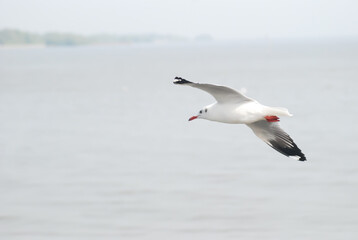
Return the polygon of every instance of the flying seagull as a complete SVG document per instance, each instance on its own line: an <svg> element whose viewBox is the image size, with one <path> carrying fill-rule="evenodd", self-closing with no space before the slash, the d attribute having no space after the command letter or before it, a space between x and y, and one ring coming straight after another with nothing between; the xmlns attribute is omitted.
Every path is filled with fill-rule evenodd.
<svg viewBox="0 0 358 240"><path fill-rule="evenodd" d="M189 121L196 119L203 119L232 124L245 124L252 129L256 136L260 138L271 147L283 154L301 161L305 161L306 157L294 142L290 136L279 127L279 116L293 116L284 108L264 106L255 100L244 95L233 89L228 87L209 84L194 83L180 77L175 77L174 84L185 85L200 89L209 93L218 101L201 109L198 114L190 118Z"/></svg>

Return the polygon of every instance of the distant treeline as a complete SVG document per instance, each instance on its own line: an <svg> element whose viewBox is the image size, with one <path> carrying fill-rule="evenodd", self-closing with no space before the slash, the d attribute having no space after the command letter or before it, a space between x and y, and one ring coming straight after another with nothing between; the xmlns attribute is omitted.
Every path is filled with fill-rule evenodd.
<svg viewBox="0 0 358 240"><path fill-rule="evenodd" d="M0 45L43 45L54 46L58 45L67 46L86 45L93 44L117 44L140 43L144 43L162 41L180 41L185 39L182 37L170 35L158 35L154 34L134 35L119 35L101 34L86 36L77 34L67 33L53 33L39 34L21 31L19 30L5 29L7 30L0 30Z"/></svg>

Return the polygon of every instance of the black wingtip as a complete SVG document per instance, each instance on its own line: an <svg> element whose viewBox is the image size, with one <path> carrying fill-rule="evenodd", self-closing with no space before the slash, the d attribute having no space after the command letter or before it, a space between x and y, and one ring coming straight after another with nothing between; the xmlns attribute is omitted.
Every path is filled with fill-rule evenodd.
<svg viewBox="0 0 358 240"><path fill-rule="evenodd" d="M179 77L175 77L174 79L176 80L172 83L177 84L184 84L193 83L183 78Z"/></svg>
<svg viewBox="0 0 358 240"><path fill-rule="evenodd" d="M301 152L302 154L299 159L299 161L307 161L307 160L304 154Z"/></svg>
<svg viewBox="0 0 358 240"><path fill-rule="evenodd" d="M304 153L302 153L301 149L299 149L295 143L294 143L296 155L292 155L292 156L296 156L301 157L297 160L302 161L307 161L306 157L305 157Z"/></svg>
<svg viewBox="0 0 358 240"><path fill-rule="evenodd" d="M298 160L301 161L305 161L307 160L305 156L302 152L292 140L291 138L290 138L292 146L283 146L274 141L270 141L270 146L279 152L287 156L288 157L293 157L295 158L299 157Z"/></svg>

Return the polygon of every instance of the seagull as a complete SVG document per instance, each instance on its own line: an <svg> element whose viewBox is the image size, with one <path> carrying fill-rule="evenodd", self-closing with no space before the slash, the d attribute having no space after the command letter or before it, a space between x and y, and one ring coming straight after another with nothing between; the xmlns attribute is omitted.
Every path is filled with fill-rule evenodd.
<svg viewBox="0 0 358 240"><path fill-rule="evenodd" d="M254 133L258 137L271 147L286 156L302 161L306 161L306 157L286 132L282 130L279 124L280 120L278 116L292 116L287 109L278 107L271 107L260 104L259 102L229 87L210 84L194 83L180 77L175 77L174 84L190 86L207 92L215 98L216 102L207 106L202 108L197 115L190 117L189 121L196 119L203 119L231 124L246 124Z"/></svg>

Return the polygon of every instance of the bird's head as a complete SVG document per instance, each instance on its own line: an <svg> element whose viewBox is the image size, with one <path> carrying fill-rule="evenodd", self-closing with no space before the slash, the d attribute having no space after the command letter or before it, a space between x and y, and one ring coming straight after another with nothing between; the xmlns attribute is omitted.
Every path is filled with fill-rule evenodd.
<svg viewBox="0 0 358 240"><path fill-rule="evenodd" d="M208 107L204 107L206 108L201 109L198 114L191 117L190 117L188 121L191 121L198 118L207 119L208 115Z"/></svg>

